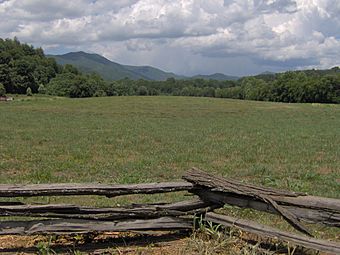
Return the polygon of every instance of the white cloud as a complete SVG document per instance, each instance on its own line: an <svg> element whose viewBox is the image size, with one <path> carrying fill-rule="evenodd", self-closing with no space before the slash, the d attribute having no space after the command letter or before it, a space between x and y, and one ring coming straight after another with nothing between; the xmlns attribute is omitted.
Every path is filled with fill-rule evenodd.
<svg viewBox="0 0 340 255"><path fill-rule="evenodd" d="M229 73L234 69L232 61L244 61L243 69L239 70L239 74L251 73L261 70L312 67L326 68L339 64L340 36L340 0L212 0L208 1L200 0L76 0L72 1L60 0L51 1L41 0L8 0L0 2L0 37L11 37L16 36L21 40L48 48L92 50L116 60L132 64L151 64L173 71L183 70L181 73L191 73L203 70ZM194 60L195 64L187 64Z"/></svg>

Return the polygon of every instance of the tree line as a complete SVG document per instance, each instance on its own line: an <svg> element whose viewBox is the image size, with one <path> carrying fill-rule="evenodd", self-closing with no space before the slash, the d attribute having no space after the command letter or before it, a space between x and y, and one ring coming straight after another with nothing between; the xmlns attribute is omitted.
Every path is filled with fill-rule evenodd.
<svg viewBox="0 0 340 255"><path fill-rule="evenodd" d="M22 44L15 38L13 40L9 39L4 40L0 39L0 82L8 94L9 93L13 93L24 94L29 87L34 93L37 93L40 84L48 84L50 80L56 76L56 74L61 72L62 67L58 65L54 59L46 58L42 49L40 48L34 49L32 45Z"/></svg>
<svg viewBox="0 0 340 255"><path fill-rule="evenodd" d="M106 81L96 74L83 74L78 69L71 65L60 66L53 58L47 58L41 48L36 49L32 46L20 43L16 38L0 40L0 93L25 94L37 93L77 98L99 96L126 96L137 95L146 96L161 95L230 98L238 99L283 102L300 103L340 103L340 67L324 70L290 71L278 74L264 74L256 76L242 78L237 81L226 81L195 79L189 79L177 80L171 77L165 81L133 80L127 78L116 81Z"/></svg>

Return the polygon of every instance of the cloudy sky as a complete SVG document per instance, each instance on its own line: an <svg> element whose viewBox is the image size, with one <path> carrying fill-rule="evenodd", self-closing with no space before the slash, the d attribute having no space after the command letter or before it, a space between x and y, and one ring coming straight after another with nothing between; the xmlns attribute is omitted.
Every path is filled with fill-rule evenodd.
<svg viewBox="0 0 340 255"><path fill-rule="evenodd" d="M206 74L218 72L235 75L245 75L259 73L265 71L279 71L306 68L327 68L340 65L340 0L71 0L0 0L0 38L18 37L20 41L43 47L46 53L58 54L75 51L95 52L119 63L137 65L150 65L180 74L190 75L199 73Z"/></svg>

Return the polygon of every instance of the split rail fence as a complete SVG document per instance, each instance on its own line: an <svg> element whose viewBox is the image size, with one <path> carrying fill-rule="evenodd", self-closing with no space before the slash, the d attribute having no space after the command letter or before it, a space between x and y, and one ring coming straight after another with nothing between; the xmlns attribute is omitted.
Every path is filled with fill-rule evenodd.
<svg viewBox="0 0 340 255"><path fill-rule="evenodd" d="M77 233L138 231L167 230L193 230L195 217L201 217L206 220L227 227L234 227L250 233L265 237L274 238L297 245L329 253L340 254L340 243L314 238L309 230L304 226L303 222L323 224L331 227L340 228L340 199L335 199L311 196L301 193L274 189L252 185L206 173L193 167L183 175L183 182L173 182L123 185L87 184L64 184L0 185L0 198L47 196L96 195L110 197L135 194L150 194L183 191L187 191L195 195L195 199L173 203L145 204L134 204L125 207L109 208L96 208L65 204L25 204L17 202L0 201L0 235L70 234ZM213 211L222 207L226 204L243 208L251 208L257 210L280 215L292 226L304 235L300 235L283 231L251 221L219 214ZM29 217L29 220L7 220L8 217L18 217Z"/></svg>

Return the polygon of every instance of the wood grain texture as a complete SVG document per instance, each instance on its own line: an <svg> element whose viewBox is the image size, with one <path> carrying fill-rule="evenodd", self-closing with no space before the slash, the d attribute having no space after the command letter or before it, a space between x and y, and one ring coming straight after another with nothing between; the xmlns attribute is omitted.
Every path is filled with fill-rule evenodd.
<svg viewBox="0 0 340 255"><path fill-rule="evenodd" d="M76 219L103 220L134 219L141 219L156 218L164 216L176 216L193 215L199 213L204 213L218 207L218 206L203 201L199 199L193 199L195 200L190 200L174 203L155 205L142 205L111 208L100 208L86 207L64 204L31 205L14 205L0 206L0 216L23 216L34 217L53 218Z"/></svg>
<svg viewBox="0 0 340 255"><path fill-rule="evenodd" d="M340 254L340 244L338 243L302 236L283 231L251 221L247 220L239 219L232 217L209 212L205 215L205 220L213 222L228 227L234 227L250 233L252 233L261 236L273 238L278 238L279 240L288 242L308 248L314 249L320 251L335 254Z"/></svg>
<svg viewBox="0 0 340 255"><path fill-rule="evenodd" d="M228 178L224 178L217 175L213 175L195 168L192 168L184 174L182 178L190 182L199 186L206 187L210 188L213 191L232 192L241 195L245 195L257 197L259 195L274 196L297 197L297 196L306 195L305 193L295 192L264 187L254 185L245 183Z"/></svg>
<svg viewBox="0 0 340 255"><path fill-rule="evenodd" d="M133 194L149 194L170 192L177 191L191 190L194 186L190 183L186 182L165 182L161 183L130 184L125 185L93 184L82 184L78 183L70 184L39 184L17 185L8 185L0 184L0 197L23 197L46 196L58 196L81 195L100 195L110 197Z"/></svg>
<svg viewBox="0 0 340 255"><path fill-rule="evenodd" d="M188 230L192 229L192 221L187 219L168 217L162 217L157 219L137 220L113 221L105 221L98 223L98 221L80 220L68 219L70 220L62 219L30 221L5 221L0 223L0 235L18 235L53 234L76 234L98 232L114 232L135 231L158 230Z"/></svg>
<svg viewBox="0 0 340 255"><path fill-rule="evenodd" d="M273 198L277 196L288 196L297 197L299 193L293 193L295 192L277 190L269 188L270 189L265 188L234 181L214 175L209 174L193 167L191 170L187 171L183 177L186 180L192 183L201 187L207 188L213 191L226 192L249 197L249 199L256 199L266 203L269 205L291 225L296 229L301 232L309 236L312 236L311 232L299 221L298 217L294 214L277 204L277 203Z"/></svg>
<svg viewBox="0 0 340 255"><path fill-rule="evenodd" d="M280 197L272 197L279 205L292 213L300 220L310 223L318 223L334 227L340 227L340 209L338 212L335 207L339 200L326 198L327 203L322 203L322 198L310 196L304 196L300 197L288 197L283 204ZM277 211L269 204L257 199L251 198L247 196L242 196L228 192L215 192L207 190L199 190L194 192L204 200L221 205L227 204L240 207L241 208L249 208L270 213L277 214ZM312 202L310 207L306 201L314 201L314 200L321 201L318 207L314 207L313 202ZM328 204L329 200L334 200L334 203Z"/></svg>

